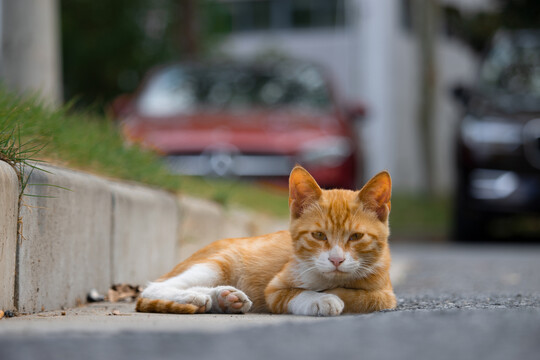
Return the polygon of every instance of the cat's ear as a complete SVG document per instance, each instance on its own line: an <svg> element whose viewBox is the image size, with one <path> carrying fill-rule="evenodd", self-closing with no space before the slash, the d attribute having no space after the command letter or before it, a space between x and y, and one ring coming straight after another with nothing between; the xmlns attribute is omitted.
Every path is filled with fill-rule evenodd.
<svg viewBox="0 0 540 360"><path fill-rule="evenodd" d="M382 171L369 180L359 193L359 199L364 205L365 209L370 210L375 212L380 221L386 221L390 212L391 204L390 200L391 198L391 179L390 174L386 171Z"/></svg>
<svg viewBox="0 0 540 360"><path fill-rule="evenodd" d="M289 207L293 218L299 218L306 206L320 198L322 191L313 177L302 167L297 165L292 171L289 178Z"/></svg>

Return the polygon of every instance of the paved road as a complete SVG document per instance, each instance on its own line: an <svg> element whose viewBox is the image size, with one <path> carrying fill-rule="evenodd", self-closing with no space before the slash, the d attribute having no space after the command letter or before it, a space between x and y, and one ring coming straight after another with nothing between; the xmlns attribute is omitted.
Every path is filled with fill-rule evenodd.
<svg viewBox="0 0 540 360"><path fill-rule="evenodd" d="M134 313L132 304L100 304L68 310L65 316L59 311L0 320L0 359L144 359L213 359L225 357L236 359L337 359L341 358L392 359L540 359L540 247L480 246L396 246L392 249L397 272L394 276L399 305L396 310L365 315L344 316L328 319L304 317L248 314L243 316L215 315L182 316ZM111 315L114 309L119 310L120 315Z"/></svg>

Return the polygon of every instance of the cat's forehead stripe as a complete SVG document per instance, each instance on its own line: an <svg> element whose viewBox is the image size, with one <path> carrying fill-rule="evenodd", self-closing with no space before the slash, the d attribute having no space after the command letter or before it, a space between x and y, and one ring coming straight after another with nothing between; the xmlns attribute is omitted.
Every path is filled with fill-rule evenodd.
<svg viewBox="0 0 540 360"><path fill-rule="evenodd" d="M328 191L321 205L324 209L326 214L324 221L327 228L332 229L337 232L349 231L351 227L352 215L353 211L356 212L357 208L353 209L350 204L354 199L355 195L354 192L347 190L331 190L333 191Z"/></svg>

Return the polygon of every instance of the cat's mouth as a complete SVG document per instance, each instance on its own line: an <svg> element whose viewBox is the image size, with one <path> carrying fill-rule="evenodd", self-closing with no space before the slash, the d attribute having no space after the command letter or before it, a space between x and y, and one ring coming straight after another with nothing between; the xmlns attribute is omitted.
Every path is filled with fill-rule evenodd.
<svg viewBox="0 0 540 360"><path fill-rule="evenodd" d="M328 275L339 276L348 275L349 273L345 271L338 269L333 269L335 270L331 270L324 273Z"/></svg>

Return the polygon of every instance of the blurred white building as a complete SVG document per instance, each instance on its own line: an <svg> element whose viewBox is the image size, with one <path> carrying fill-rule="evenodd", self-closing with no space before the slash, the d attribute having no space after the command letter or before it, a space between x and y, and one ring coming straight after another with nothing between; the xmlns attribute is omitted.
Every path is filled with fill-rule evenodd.
<svg viewBox="0 0 540 360"><path fill-rule="evenodd" d="M348 100L360 100L366 104L368 114L359 139L366 155L366 178L385 168L392 173L395 188L414 191L421 189L423 168L417 119L419 104L418 88L419 72L418 40L412 28L412 0L214 0L228 9L230 33L220 47L222 51L236 57L251 57L266 53L279 53L320 63L328 68L341 95ZM443 192L450 189L454 179L453 143L455 128L460 112L450 95L450 88L458 83L474 82L479 58L464 44L441 29L436 42L435 55L437 67L436 104L433 128L436 190ZM463 11L474 11L490 6L490 0L445 0L441 3L451 4Z"/></svg>

